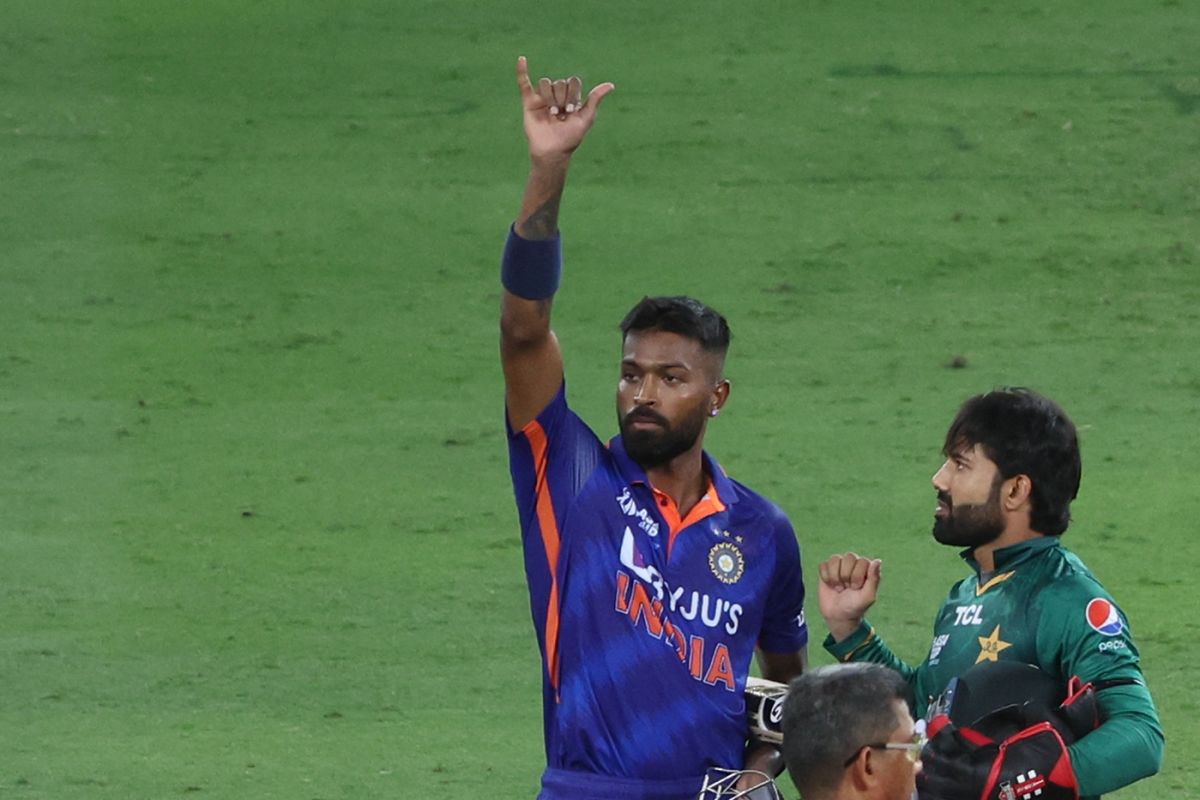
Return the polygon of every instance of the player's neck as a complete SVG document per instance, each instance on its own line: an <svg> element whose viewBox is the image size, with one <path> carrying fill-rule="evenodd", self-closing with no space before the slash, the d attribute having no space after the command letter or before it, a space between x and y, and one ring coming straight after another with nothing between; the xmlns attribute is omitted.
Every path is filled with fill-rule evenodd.
<svg viewBox="0 0 1200 800"><path fill-rule="evenodd" d="M1042 537L1043 535L1033 530L1026 525L1018 525L1007 528L1000 536L988 543L975 548L972 555L979 565L981 573L989 574L995 571L995 552L1000 549Z"/></svg>
<svg viewBox="0 0 1200 800"><path fill-rule="evenodd" d="M684 518L699 501L707 489L707 478L704 473L701 442L699 439L692 448L676 457L666 464L646 470L647 475L653 487L666 494L674 500L680 517Z"/></svg>
<svg viewBox="0 0 1200 800"><path fill-rule="evenodd" d="M862 788L853 784L850 780L844 780L842 784L837 788L834 794L823 793L815 796L815 800L874 800L875 796Z"/></svg>

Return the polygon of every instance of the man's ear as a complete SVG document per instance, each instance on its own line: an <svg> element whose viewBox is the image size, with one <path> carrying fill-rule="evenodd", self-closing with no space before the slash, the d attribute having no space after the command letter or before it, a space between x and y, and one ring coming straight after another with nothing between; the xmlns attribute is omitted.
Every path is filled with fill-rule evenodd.
<svg viewBox="0 0 1200 800"><path fill-rule="evenodd" d="M1018 474L1003 482L1001 499L1004 509L1011 512L1018 511L1023 507L1031 504L1033 484L1028 475Z"/></svg>
<svg viewBox="0 0 1200 800"><path fill-rule="evenodd" d="M720 379L715 386L712 393L711 403L709 411L710 416L715 417L724 406L728 399L731 389L731 383L726 379Z"/></svg>
<svg viewBox="0 0 1200 800"><path fill-rule="evenodd" d="M875 767L871 748L863 747L854 760L846 769L845 775L854 789L861 793L867 791L874 782L875 776Z"/></svg>

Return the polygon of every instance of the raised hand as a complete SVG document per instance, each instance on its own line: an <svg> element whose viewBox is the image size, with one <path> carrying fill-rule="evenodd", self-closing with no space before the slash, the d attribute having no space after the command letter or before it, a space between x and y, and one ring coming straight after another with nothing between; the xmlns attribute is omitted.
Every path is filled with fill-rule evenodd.
<svg viewBox="0 0 1200 800"><path fill-rule="evenodd" d="M536 89L530 81L526 59L523 55L517 59L516 74L523 104L524 128L529 144L531 158L535 160L549 159L554 160L567 158L579 146L594 122L597 109L605 96L615 89L614 83L608 82L597 85L582 99L582 84L578 77L555 80L540 78Z"/></svg>
<svg viewBox="0 0 1200 800"><path fill-rule="evenodd" d="M861 624L866 612L876 600L881 577L881 560L862 557L852 552L832 556L819 566L820 583L818 589L820 611L835 640L839 641L850 635Z"/></svg>

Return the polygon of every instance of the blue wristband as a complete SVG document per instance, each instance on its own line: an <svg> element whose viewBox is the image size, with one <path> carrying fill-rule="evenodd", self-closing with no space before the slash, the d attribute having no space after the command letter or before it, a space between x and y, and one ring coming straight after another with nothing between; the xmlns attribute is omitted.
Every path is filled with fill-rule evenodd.
<svg viewBox="0 0 1200 800"><path fill-rule="evenodd" d="M560 235L556 233L552 239L532 241L521 238L515 231L515 224L510 230L503 253L501 269L501 283L510 293L525 299L534 300L552 297L559 287L562 264Z"/></svg>

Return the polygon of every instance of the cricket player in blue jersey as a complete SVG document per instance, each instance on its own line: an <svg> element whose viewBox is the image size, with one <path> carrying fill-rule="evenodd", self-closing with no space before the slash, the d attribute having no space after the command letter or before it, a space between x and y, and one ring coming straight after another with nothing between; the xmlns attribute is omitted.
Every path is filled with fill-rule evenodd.
<svg viewBox="0 0 1200 800"><path fill-rule="evenodd" d="M543 664L546 765L540 800L694 800L710 768L755 769L775 775L783 768L778 750L766 744L748 744L744 686L756 651L763 677L785 683L804 670L807 637L799 547L790 522L774 504L730 478L702 447L706 427L728 401L731 384L722 376L730 332L724 317L691 297L643 298L620 324L623 345L616 402L620 434L605 445L567 404L561 348L549 322L561 267L558 211L571 158L592 125L600 103L615 87L608 82L595 87L584 99L579 79L531 83L523 57L516 65L531 166L521 209L505 246L502 269L501 358L505 378L511 471L520 521L533 619Z"/></svg>

